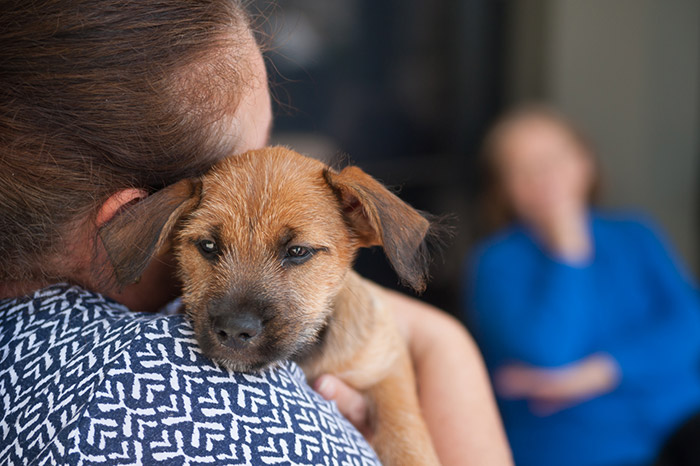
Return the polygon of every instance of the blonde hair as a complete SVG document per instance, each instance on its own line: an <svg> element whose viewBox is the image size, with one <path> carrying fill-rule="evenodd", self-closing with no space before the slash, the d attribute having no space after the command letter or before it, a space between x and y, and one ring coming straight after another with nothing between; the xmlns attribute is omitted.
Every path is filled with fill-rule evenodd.
<svg viewBox="0 0 700 466"><path fill-rule="evenodd" d="M584 153L591 159L593 167L593 175L588 197L590 204L596 204L600 194L600 173L594 149L588 137L584 135L572 121L550 106L540 103L531 103L512 108L495 121L487 133L482 144L479 156L479 161L482 187L478 200L478 215L479 219L477 231L479 236L485 236L493 233L507 226L516 220L516 215L511 202L503 189L499 165L497 161L502 150L503 142L508 136L513 127L526 121L537 120L543 121L553 124L567 134L575 144L582 148Z"/></svg>

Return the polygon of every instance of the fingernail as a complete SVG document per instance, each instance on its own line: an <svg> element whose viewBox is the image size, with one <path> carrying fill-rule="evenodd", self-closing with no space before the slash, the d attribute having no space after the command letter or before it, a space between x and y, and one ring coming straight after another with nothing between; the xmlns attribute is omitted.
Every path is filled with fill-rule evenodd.
<svg viewBox="0 0 700 466"><path fill-rule="evenodd" d="M320 394L326 399L330 400L334 394L334 390L332 381L327 377L321 377L316 381L315 386L316 384L315 390Z"/></svg>

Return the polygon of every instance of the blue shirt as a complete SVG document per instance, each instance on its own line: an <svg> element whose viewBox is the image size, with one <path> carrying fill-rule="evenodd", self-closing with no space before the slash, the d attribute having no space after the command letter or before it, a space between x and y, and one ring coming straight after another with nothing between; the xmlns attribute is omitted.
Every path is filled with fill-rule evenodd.
<svg viewBox="0 0 700 466"><path fill-rule="evenodd" d="M569 265L550 256L526 227L515 226L480 245L468 263L465 284L465 318L474 332L491 372L505 364L516 361L543 367L559 367L598 352L609 353L621 367L621 382L614 391L549 416L537 416L530 411L525 401L498 400L517 465L616 465L647 464L652 461L666 438L684 419L700 408L700 305L695 288L655 229L645 222L628 217L591 213L589 222L594 248L593 256L585 264Z"/></svg>
<svg viewBox="0 0 700 466"><path fill-rule="evenodd" d="M378 459L359 433L340 415L334 404L325 401L309 388L299 367L287 362L258 374L234 373L203 357L194 337L192 327L184 316L165 316L135 313L99 295L68 285L54 285L25 298L0 301L0 464L73 465L89 464L246 465L271 464L378 465Z"/></svg>

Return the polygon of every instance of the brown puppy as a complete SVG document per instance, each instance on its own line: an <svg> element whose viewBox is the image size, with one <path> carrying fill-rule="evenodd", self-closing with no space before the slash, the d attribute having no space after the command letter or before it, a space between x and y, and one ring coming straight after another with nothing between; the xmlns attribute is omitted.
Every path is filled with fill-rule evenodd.
<svg viewBox="0 0 700 466"><path fill-rule="evenodd" d="M375 286L351 271L357 248L381 245L401 279L419 291L425 286L426 258L424 242L430 222L368 175L354 166L335 172L322 163L277 146L223 159L200 179L183 180L152 195L116 217L101 230L101 236L121 286L137 280L152 257L171 242L184 286L182 301L193 322L195 334L205 354L236 371L257 371L286 358L298 361L310 381L324 373L333 373L367 395L371 404L374 433L373 444L382 462L391 465L424 465L439 464L419 409L414 378L407 348Z"/></svg>

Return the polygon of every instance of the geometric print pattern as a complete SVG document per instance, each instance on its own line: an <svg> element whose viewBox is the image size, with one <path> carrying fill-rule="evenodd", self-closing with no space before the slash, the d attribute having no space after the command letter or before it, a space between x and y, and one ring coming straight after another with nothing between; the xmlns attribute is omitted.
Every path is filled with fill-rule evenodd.
<svg viewBox="0 0 700 466"><path fill-rule="evenodd" d="M50 286L27 297L0 301L0 465L29 464L35 465L142 464L193 465L375 465L380 463L362 436L340 415L334 403L325 401L309 387L300 368L289 361L257 374L235 373L207 359L200 352L189 321L182 315L137 314L100 295L64 284Z"/></svg>

